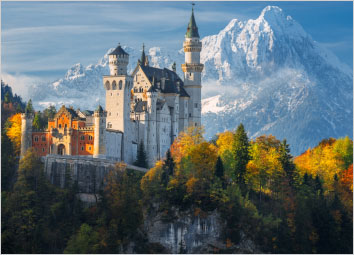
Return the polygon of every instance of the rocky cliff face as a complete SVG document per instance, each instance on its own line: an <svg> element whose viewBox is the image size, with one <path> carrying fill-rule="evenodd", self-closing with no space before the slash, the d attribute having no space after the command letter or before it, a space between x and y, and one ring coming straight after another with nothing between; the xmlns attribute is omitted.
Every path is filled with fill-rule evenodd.
<svg viewBox="0 0 354 255"><path fill-rule="evenodd" d="M185 253L189 254L204 253L223 253L227 252L238 253L259 253L260 251L252 241L248 239L241 233L241 242L238 244L227 245L225 240L223 238L223 232L225 227L225 223L222 219L217 211L210 212L207 214L199 215L195 215L193 211L181 212L176 209L174 209L175 214L172 220L166 220L161 212L155 215L145 215L144 228L150 243L157 243L164 247L166 253Z"/></svg>

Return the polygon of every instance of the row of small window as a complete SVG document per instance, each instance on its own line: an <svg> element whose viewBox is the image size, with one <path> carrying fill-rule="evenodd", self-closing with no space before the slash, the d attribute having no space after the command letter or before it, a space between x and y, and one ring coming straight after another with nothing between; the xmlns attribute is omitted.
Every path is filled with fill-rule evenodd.
<svg viewBox="0 0 354 255"><path fill-rule="evenodd" d="M81 151L84 151L84 146L82 146L81 149ZM88 150L91 151L91 148L93 147L89 146Z"/></svg>
<svg viewBox="0 0 354 255"><path fill-rule="evenodd" d="M83 134L80 138L80 140L85 140L85 136ZM93 140L93 138L90 134L88 137L88 140Z"/></svg>
<svg viewBox="0 0 354 255"><path fill-rule="evenodd" d="M39 141L39 137L38 136L34 136L34 141L37 142ZM46 137L44 136L42 136L41 139L43 142L46 141Z"/></svg>
<svg viewBox="0 0 354 255"><path fill-rule="evenodd" d="M141 86L139 89L135 87L134 89L134 93L143 93L144 91L144 90Z"/></svg>
<svg viewBox="0 0 354 255"><path fill-rule="evenodd" d="M116 81L113 81L112 83L112 88L110 83L109 81L106 81L105 86L107 90L110 90L111 88L113 89L111 90L115 90L117 89L117 85ZM122 90L123 81L122 83L121 79L119 82L118 89L121 90ZM128 81L126 81L126 85L129 86L130 86L131 83Z"/></svg>

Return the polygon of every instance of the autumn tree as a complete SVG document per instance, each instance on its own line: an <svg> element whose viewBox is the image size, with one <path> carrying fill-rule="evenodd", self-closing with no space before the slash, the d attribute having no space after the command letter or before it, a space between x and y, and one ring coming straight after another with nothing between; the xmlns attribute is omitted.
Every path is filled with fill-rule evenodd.
<svg viewBox="0 0 354 255"><path fill-rule="evenodd" d="M21 122L22 124L21 114L18 113L18 114L13 115L8 121L8 122L6 125L6 130L7 128L6 134L9 138L11 141L16 155L19 155L21 146Z"/></svg>

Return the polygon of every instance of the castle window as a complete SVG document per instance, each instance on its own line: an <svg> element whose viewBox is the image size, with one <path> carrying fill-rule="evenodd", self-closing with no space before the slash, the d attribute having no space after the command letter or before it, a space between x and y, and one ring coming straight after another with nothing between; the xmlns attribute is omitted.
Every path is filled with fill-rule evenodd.
<svg viewBox="0 0 354 255"><path fill-rule="evenodd" d="M191 113L189 113L189 117L191 117Z"/></svg>
<svg viewBox="0 0 354 255"><path fill-rule="evenodd" d="M84 149L83 145L81 148L82 152Z"/></svg>
<svg viewBox="0 0 354 255"><path fill-rule="evenodd" d="M67 128L67 124L65 124L65 128Z"/></svg>
<svg viewBox="0 0 354 255"><path fill-rule="evenodd" d="M195 103L195 108L198 108L198 103Z"/></svg>
<svg viewBox="0 0 354 255"><path fill-rule="evenodd" d="M42 148L42 152L45 152L45 148Z"/></svg>
<svg viewBox="0 0 354 255"><path fill-rule="evenodd" d="M89 150L91 150L91 146L90 145Z"/></svg>
<svg viewBox="0 0 354 255"><path fill-rule="evenodd" d="M122 88L122 81L120 79L119 84L119 90L123 89Z"/></svg>
<svg viewBox="0 0 354 255"><path fill-rule="evenodd" d="M73 128L75 128L75 125L73 125Z"/></svg>
<svg viewBox="0 0 354 255"><path fill-rule="evenodd" d="M39 140L38 136L35 136L34 139L37 143Z"/></svg>
<svg viewBox="0 0 354 255"><path fill-rule="evenodd" d="M105 86L107 90L110 90L110 85L109 81L106 81Z"/></svg>
<svg viewBox="0 0 354 255"><path fill-rule="evenodd" d="M46 141L46 140L45 136L42 136L42 141Z"/></svg>
<svg viewBox="0 0 354 255"><path fill-rule="evenodd" d="M61 128L61 124L59 124L59 128Z"/></svg>
<svg viewBox="0 0 354 255"><path fill-rule="evenodd" d="M116 90L117 88L117 86L116 81L113 81L112 86L112 90Z"/></svg>
<svg viewBox="0 0 354 255"><path fill-rule="evenodd" d="M88 137L88 140L93 140L93 138L90 134Z"/></svg>
<svg viewBox="0 0 354 255"><path fill-rule="evenodd" d="M85 136L83 134L80 139L83 140L85 140Z"/></svg>

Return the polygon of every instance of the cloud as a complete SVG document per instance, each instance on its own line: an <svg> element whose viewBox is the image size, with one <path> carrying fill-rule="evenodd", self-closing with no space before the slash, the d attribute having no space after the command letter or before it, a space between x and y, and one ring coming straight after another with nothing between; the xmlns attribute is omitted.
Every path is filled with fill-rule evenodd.
<svg viewBox="0 0 354 255"><path fill-rule="evenodd" d="M10 75L12 74L2 72L1 77L2 80L12 88L13 93L15 93L21 96L26 102L29 98L30 92L32 86L39 83L43 82L43 79L39 78L40 77L21 75Z"/></svg>

